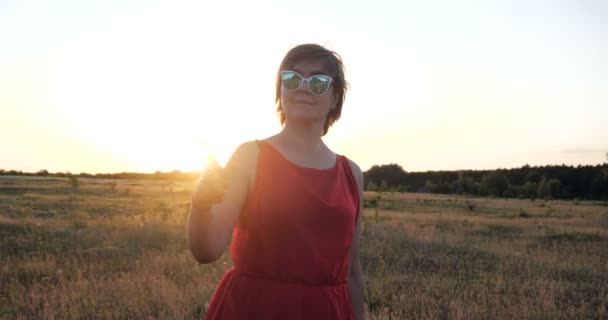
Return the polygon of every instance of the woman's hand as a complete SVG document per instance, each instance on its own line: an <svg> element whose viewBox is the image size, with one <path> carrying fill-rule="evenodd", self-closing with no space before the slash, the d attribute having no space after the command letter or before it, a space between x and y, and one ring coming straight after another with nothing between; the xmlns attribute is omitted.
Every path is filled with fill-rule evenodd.
<svg viewBox="0 0 608 320"><path fill-rule="evenodd" d="M216 163L212 162L203 172L192 197L192 203L196 208L207 211L212 205L219 203L223 200L224 195L228 183L227 178L227 169L223 168Z"/></svg>

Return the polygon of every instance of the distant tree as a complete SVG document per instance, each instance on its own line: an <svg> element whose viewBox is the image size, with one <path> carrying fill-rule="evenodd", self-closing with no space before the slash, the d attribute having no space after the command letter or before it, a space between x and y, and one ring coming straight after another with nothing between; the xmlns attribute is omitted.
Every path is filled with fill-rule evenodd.
<svg viewBox="0 0 608 320"><path fill-rule="evenodd" d="M387 186L393 186L395 187L401 184L405 184L405 178L407 174L400 165L396 164L389 164L380 166L376 165L372 166L369 170L365 172L363 180L373 182L377 185L381 185L382 181L386 181Z"/></svg>
<svg viewBox="0 0 608 320"><path fill-rule="evenodd" d="M550 196L553 198L560 198L561 194L560 195L561 183L559 179L552 178L554 179L550 179L547 183L549 190Z"/></svg>
<svg viewBox="0 0 608 320"><path fill-rule="evenodd" d="M484 187L483 186L481 182L475 181L473 185L473 190L474 190L473 194L484 196L487 196L488 194Z"/></svg>
<svg viewBox="0 0 608 320"><path fill-rule="evenodd" d="M389 191L389 186L387 182L388 181L382 180L378 189L378 191L383 192Z"/></svg>
<svg viewBox="0 0 608 320"><path fill-rule="evenodd" d="M515 169L509 170L505 172L507 175L511 184L516 185L523 185L526 181L526 175L531 171L531 167L529 164L525 164L525 165L518 169Z"/></svg>
<svg viewBox="0 0 608 320"><path fill-rule="evenodd" d="M527 181L521 188L521 193L524 197L529 198L535 198L537 194L538 185L531 181Z"/></svg>
<svg viewBox="0 0 608 320"><path fill-rule="evenodd" d="M433 189L430 191L434 193L438 193L447 194L452 193L454 188L453 185L448 183L443 182L438 184L437 184L434 189Z"/></svg>
<svg viewBox="0 0 608 320"><path fill-rule="evenodd" d="M425 192L435 192L437 185L430 180L427 180L425 183L424 187L422 191Z"/></svg>
<svg viewBox="0 0 608 320"><path fill-rule="evenodd" d="M458 174L458 178L454 183L454 191L456 194L460 194L464 193L465 176L464 175L462 171L459 171Z"/></svg>
<svg viewBox="0 0 608 320"><path fill-rule="evenodd" d="M453 183L453 192L457 194L461 194L465 193L472 194L476 193L474 186L474 181L473 177L469 176L468 176L461 171L459 173L458 171L458 176L457 180Z"/></svg>
<svg viewBox="0 0 608 320"><path fill-rule="evenodd" d="M595 177L592 182L590 187L590 191L589 191L591 198L600 200L604 200L608 199L608 177L604 174Z"/></svg>
<svg viewBox="0 0 608 320"><path fill-rule="evenodd" d="M372 181L371 181L367 184L366 189L366 191L376 191L378 190L378 186Z"/></svg>
<svg viewBox="0 0 608 320"><path fill-rule="evenodd" d="M48 176L49 174L49 172L45 169L41 169L43 170L39 170L36 174L38 176Z"/></svg>
<svg viewBox="0 0 608 320"><path fill-rule="evenodd" d="M521 187L519 186L514 186L510 184L507 189L503 192L502 196L505 197L509 198L513 198L521 196Z"/></svg>
<svg viewBox="0 0 608 320"><path fill-rule="evenodd" d="M482 184L485 190L490 194L496 196L502 196L504 192L509 188L509 182L506 176L503 174L495 171L490 173L482 178Z"/></svg>
<svg viewBox="0 0 608 320"><path fill-rule="evenodd" d="M542 176L542 177L538 185L537 192L537 197L543 199L547 199L551 197L551 192L548 181L547 180L545 176Z"/></svg>
<svg viewBox="0 0 608 320"><path fill-rule="evenodd" d="M539 183L541 179L541 174L536 170L531 170L530 172L529 170L525 177L525 181L531 181L529 182Z"/></svg>

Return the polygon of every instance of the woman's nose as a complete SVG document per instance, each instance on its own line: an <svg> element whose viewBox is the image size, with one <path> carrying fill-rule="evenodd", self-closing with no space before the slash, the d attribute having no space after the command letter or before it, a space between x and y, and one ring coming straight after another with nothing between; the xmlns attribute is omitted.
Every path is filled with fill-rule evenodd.
<svg viewBox="0 0 608 320"><path fill-rule="evenodd" d="M307 81L303 79L300 85L296 90L296 92L304 93L309 94L311 93L309 89Z"/></svg>

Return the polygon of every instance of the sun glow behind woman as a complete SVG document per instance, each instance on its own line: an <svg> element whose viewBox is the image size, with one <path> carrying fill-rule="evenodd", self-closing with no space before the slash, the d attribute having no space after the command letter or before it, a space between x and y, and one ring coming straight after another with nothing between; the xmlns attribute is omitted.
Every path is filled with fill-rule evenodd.
<svg viewBox="0 0 608 320"><path fill-rule="evenodd" d="M266 51L249 52L247 61L235 60L249 43L221 41L218 37L230 38L232 30L224 30L221 36L211 31L213 21L201 19L181 12L173 14L159 7L142 15L115 19L108 25L69 41L63 49L54 70L54 87L48 91L47 102L54 104L53 120L64 123L64 130L90 143L89 147L104 149L123 158L134 170L146 172L175 170L198 171L204 167L210 154L214 155L221 165L225 162L239 141L254 138L276 129L278 125L269 117L274 111L272 100L275 63L276 57ZM158 25L157 16L168 17L166 23ZM276 54L280 54L283 48L275 48Z"/></svg>

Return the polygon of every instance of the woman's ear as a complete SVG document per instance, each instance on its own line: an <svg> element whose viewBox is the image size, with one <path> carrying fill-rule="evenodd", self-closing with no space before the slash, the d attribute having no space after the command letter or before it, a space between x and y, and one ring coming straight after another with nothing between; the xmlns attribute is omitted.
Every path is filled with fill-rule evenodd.
<svg viewBox="0 0 608 320"><path fill-rule="evenodd" d="M338 99L337 98L334 94L332 97L332 104L330 108L330 111L333 111L337 106Z"/></svg>

